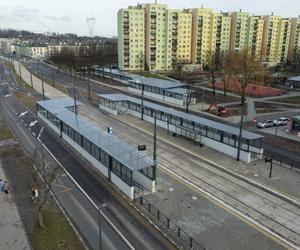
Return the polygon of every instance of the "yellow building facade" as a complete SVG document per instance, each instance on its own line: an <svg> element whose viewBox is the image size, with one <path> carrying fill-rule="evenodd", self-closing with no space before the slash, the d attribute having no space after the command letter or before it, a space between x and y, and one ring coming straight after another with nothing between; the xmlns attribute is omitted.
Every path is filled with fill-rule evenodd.
<svg viewBox="0 0 300 250"><path fill-rule="evenodd" d="M118 65L121 70L144 70L145 52L145 23L144 10L139 6L134 7L130 7L127 9L120 9L118 13Z"/></svg>
<svg viewBox="0 0 300 250"><path fill-rule="evenodd" d="M288 60L293 63L296 60L297 54L300 54L300 18L292 18L291 21L291 33L289 51Z"/></svg>
<svg viewBox="0 0 300 250"><path fill-rule="evenodd" d="M121 70L130 70L135 71L139 70L164 71L177 69L179 64L209 65L213 57L221 59L229 51L239 51L247 49L252 56L270 66L281 64L293 60L300 47L300 18L283 18L274 15L264 16L255 16L245 12L216 13L210 8L198 8L179 10L168 9L166 4L147 3L141 5L120 9L118 13L118 65Z"/></svg>

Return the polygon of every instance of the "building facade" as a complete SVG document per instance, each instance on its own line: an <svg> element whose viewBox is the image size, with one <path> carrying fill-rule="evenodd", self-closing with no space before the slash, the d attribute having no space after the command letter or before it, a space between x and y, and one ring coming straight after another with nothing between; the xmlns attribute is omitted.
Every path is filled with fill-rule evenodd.
<svg viewBox="0 0 300 250"><path fill-rule="evenodd" d="M269 66L273 66L295 60L300 44L300 18L283 18L275 15L261 16L255 16L241 10L239 12L217 13L208 8L196 8L180 10L168 9L166 4L150 3L119 10L118 15L118 36L119 69L124 70L144 70L157 71L176 70L180 64L209 66L212 58L219 58L230 51L239 51L247 49L249 54Z"/></svg>
<svg viewBox="0 0 300 250"><path fill-rule="evenodd" d="M119 10L118 15L118 39L119 37L118 46L118 65L121 70L144 70L145 60L145 20L144 11L140 6L135 7L130 7L127 9L123 9Z"/></svg>

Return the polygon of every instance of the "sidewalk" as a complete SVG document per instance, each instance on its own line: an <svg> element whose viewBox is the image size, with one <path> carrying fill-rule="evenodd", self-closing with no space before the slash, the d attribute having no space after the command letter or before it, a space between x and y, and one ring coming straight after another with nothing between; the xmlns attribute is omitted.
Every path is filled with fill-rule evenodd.
<svg viewBox="0 0 300 250"><path fill-rule="evenodd" d="M0 192L0 202L1 206L0 207L0 250L12 249L21 250L30 249L29 244L25 230L18 211L13 199L11 193L7 194ZM6 180L1 164L0 160L0 177L2 180Z"/></svg>
<svg viewBox="0 0 300 250"><path fill-rule="evenodd" d="M68 96L64 93L60 91L55 88L44 82L43 81L45 97L46 96L50 99L57 98L61 98L66 97ZM21 71L21 77L30 87L31 85L31 80L30 73L27 68L22 65L24 64L20 64L20 68L21 70L19 70L19 62L18 62L14 60L14 67L17 74L20 75L20 71ZM32 73L32 85L34 90L41 94L43 93L42 85L42 81L34 75Z"/></svg>

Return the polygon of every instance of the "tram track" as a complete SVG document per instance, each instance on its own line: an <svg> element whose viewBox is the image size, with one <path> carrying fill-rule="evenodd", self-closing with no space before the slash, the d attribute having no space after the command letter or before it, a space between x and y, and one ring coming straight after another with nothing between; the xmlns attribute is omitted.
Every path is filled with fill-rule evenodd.
<svg viewBox="0 0 300 250"><path fill-rule="evenodd" d="M197 158L194 154L190 154L192 160L182 159L193 163L198 170L202 169L201 174L196 174L169 160L165 155L174 155L174 151L178 153L177 149L169 150L174 145L158 139L160 142L158 146L160 167L169 172L181 176L187 182L193 183L199 189L220 201L229 207L243 215L250 221L262 228L291 246L295 248L300 247L300 236L299 231L290 227L284 223L280 222L280 218L272 218L272 213L266 213L266 207L272 210L278 210L282 211L281 215L286 219L299 217L300 211L298 207L287 201L281 199L259 189L255 186L238 179L216 168L213 164L209 164L199 156ZM109 115L107 121L108 123L120 126L122 127L121 131L127 131L127 133L121 133L114 130L114 133L133 144L137 144L136 137L129 136L128 129L128 124L117 118L113 118ZM143 135L139 134L138 140L146 143L151 149L151 143L149 135L143 133ZM246 192L245 198L255 197L256 201L251 199L247 203L236 196ZM257 201L261 202L262 209L258 209L254 206ZM150 148L148 154L153 153ZM187 174L190 178L183 177ZM225 186L230 188L226 190ZM118 119L118 124L115 123ZM169 164L172 168L168 167Z"/></svg>

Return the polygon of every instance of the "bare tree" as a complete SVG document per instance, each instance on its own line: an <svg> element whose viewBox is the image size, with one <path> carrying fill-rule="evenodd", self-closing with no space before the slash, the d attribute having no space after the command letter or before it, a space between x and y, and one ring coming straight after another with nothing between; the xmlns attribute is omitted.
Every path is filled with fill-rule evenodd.
<svg viewBox="0 0 300 250"><path fill-rule="evenodd" d="M245 105L245 99L246 89L248 85L258 79L259 79L265 75L265 71L260 61L259 61L249 53L247 49L238 52L234 52L232 60L230 64L226 64L226 66L230 71L234 72L234 76L235 80L239 82L240 93L241 99L241 114L240 129L238 141L237 159L239 162L240 156L241 140L243 125L243 121Z"/></svg>
<svg viewBox="0 0 300 250"><path fill-rule="evenodd" d="M32 155L31 160L36 163L38 173L37 173L35 169L34 168L30 166L28 170L31 176L33 189L36 189L38 193L38 196L33 198L35 198L35 202L34 203L37 210L39 225L40 227L44 227L43 211L46 206L48 202L49 195L51 191L51 187L54 182L61 171L61 168L58 166L54 167L50 166L50 162L45 163L43 157L39 157L39 156L36 150ZM42 179L39 177L42 176ZM41 174L39 175L37 174L39 173Z"/></svg>
<svg viewBox="0 0 300 250"><path fill-rule="evenodd" d="M227 91L229 87L234 81L234 80L236 73L236 69L234 66L234 64L235 56L233 52L228 52L225 56L225 57L222 68L221 69L221 76L223 81L224 87L223 85L224 95L225 96L227 95Z"/></svg>
<svg viewBox="0 0 300 250"><path fill-rule="evenodd" d="M216 79L220 71L221 63L221 58L219 54L214 52L210 52L208 58L209 58L208 65L208 70L209 70L212 84L213 92L214 97L216 93L215 89L215 85Z"/></svg>

